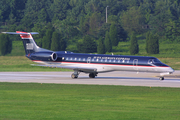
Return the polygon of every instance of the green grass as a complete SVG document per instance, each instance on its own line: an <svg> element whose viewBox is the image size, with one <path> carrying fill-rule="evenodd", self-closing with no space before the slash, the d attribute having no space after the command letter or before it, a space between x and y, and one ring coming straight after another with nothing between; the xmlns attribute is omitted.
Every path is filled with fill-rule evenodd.
<svg viewBox="0 0 180 120"><path fill-rule="evenodd" d="M146 45L145 47L146 42L145 44L146 41L144 40L139 40L139 54L136 55L145 56L152 56L160 58L180 58L180 44L176 43L167 43L169 42L160 43L160 44L159 48L160 52L159 54L147 54L145 50ZM113 53L117 55L130 55L129 49L130 45L130 43L128 42L119 42L118 46L114 46L113 49Z"/></svg>
<svg viewBox="0 0 180 120"><path fill-rule="evenodd" d="M180 103L179 88L160 88L138 87L112 86L85 85L72 85L50 84L35 84L31 83L27 84L15 83L0 83L0 120L31 120L35 119L40 120L50 119L65 120L111 120L115 120L119 119L124 120L155 120L180 120Z"/></svg>
<svg viewBox="0 0 180 120"><path fill-rule="evenodd" d="M36 64L24 56L1 56L0 59L0 72L13 72L28 71L70 71L70 70L59 68L55 68L43 67L33 66L30 64Z"/></svg>
<svg viewBox="0 0 180 120"><path fill-rule="evenodd" d="M175 70L180 70L180 58L159 58L160 61L168 65L174 69Z"/></svg>

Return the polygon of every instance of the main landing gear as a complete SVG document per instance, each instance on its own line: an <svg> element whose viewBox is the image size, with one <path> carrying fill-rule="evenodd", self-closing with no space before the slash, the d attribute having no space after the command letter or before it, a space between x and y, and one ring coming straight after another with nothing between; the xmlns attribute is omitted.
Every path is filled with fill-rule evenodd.
<svg viewBox="0 0 180 120"><path fill-rule="evenodd" d="M72 79L74 79L78 78L78 76L80 73L81 72L75 71L74 72L71 76ZM97 77L97 73L89 73L89 78L95 78L96 75Z"/></svg>
<svg viewBox="0 0 180 120"><path fill-rule="evenodd" d="M96 75L97 77L97 73L90 73L89 76L89 78L95 78Z"/></svg>

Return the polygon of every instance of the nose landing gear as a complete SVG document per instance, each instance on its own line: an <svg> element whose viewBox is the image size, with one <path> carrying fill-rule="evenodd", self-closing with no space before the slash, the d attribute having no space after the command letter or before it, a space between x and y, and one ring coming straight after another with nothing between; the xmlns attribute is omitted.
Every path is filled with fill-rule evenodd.
<svg viewBox="0 0 180 120"><path fill-rule="evenodd" d="M72 79L75 79L79 77L77 76L81 73L77 71L74 71L74 72L71 76Z"/></svg>
<svg viewBox="0 0 180 120"><path fill-rule="evenodd" d="M164 80L164 77L161 77L158 79L163 80Z"/></svg>
<svg viewBox="0 0 180 120"><path fill-rule="evenodd" d="M78 78L78 75L73 73L71 76L72 79Z"/></svg>

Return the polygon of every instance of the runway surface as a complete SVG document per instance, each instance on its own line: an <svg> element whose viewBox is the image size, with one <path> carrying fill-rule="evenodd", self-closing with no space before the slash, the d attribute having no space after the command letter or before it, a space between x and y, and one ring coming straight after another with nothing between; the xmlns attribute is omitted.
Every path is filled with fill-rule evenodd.
<svg viewBox="0 0 180 120"><path fill-rule="evenodd" d="M66 84L83 84L102 85L115 85L134 86L140 86L159 87L180 87L180 71L174 71L176 72L172 75L167 77L166 76L164 81L160 81L158 77L155 77L160 75L156 73L138 73L138 74L134 72L124 72L119 71L115 72L103 73L98 74L98 76L96 78L92 79L88 77L90 75L82 73L80 74L78 79L72 79L71 76L72 72L0 72L0 82L10 82L29 83L47 83Z"/></svg>

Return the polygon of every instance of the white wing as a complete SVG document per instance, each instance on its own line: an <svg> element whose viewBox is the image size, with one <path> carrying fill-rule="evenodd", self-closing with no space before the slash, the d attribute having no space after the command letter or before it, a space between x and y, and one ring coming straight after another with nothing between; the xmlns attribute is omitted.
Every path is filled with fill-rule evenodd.
<svg viewBox="0 0 180 120"><path fill-rule="evenodd" d="M41 66L46 67L59 68L63 68L67 69L76 70L80 72L91 73L92 72L96 72L97 70L97 68L81 67L73 66L64 66L50 65L45 65L35 64L31 64L34 66Z"/></svg>

